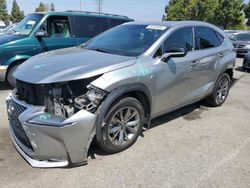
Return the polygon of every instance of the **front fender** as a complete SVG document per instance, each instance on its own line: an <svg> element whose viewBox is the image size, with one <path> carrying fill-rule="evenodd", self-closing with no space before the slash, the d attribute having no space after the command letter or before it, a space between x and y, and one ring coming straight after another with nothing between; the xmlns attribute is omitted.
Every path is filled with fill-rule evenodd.
<svg viewBox="0 0 250 188"><path fill-rule="evenodd" d="M137 91L143 92L148 97L150 104L150 108L153 109L151 108L152 104L152 96L149 89L143 84L139 83L135 83L137 84L131 84L119 87L115 89L108 95L99 108L97 113L98 113L96 124L96 137L97 141L101 141L102 137L101 132L102 126L106 125L105 124L104 120L105 116L109 109L111 104L120 97L125 94L130 92ZM148 121L150 122L150 117Z"/></svg>
<svg viewBox="0 0 250 188"><path fill-rule="evenodd" d="M5 62L5 65L10 65L14 62L19 61L24 61L30 58L32 56L26 55L17 55L11 58Z"/></svg>

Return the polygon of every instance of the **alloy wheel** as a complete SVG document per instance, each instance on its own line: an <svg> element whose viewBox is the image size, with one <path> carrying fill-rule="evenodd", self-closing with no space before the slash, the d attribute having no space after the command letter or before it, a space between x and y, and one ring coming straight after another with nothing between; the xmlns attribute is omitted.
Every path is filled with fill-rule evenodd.
<svg viewBox="0 0 250 188"><path fill-rule="evenodd" d="M216 100L217 104L220 104L224 102L227 96L229 88L229 80L226 78L222 78L224 79L221 79L218 85L217 90Z"/></svg>
<svg viewBox="0 0 250 188"><path fill-rule="evenodd" d="M113 117L112 118L108 126L108 134L110 142L115 145L125 145L130 143L137 132L139 128L140 124L140 119L139 112L133 107L126 107L117 111Z"/></svg>

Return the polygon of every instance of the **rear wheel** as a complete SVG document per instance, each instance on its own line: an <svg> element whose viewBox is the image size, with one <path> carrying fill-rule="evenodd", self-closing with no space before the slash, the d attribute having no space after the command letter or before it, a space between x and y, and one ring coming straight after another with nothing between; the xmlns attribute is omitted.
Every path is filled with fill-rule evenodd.
<svg viewBox="0 0 250 188"><path fill-rule="evenodd" d="M144 110L140 102L134 98L130 97L121 98L121 99L111 107L106 116L105 121L106 123L102 129L102 140L97 143L101 148L107 152L112 153L119 152L126 149L135 143L141 131L143 124L144 120Z"/></svg>
<svg viewBox="0 0 250 188"><path fill-rule="evenodd" d="M223 73L219 78L216 83L213 89L213 91L211 95L206 99L206 102L212 106L217 107L217 106L221 106L225 101L228 95L230 87L231 80L229 75L227 73Z"/></svg>

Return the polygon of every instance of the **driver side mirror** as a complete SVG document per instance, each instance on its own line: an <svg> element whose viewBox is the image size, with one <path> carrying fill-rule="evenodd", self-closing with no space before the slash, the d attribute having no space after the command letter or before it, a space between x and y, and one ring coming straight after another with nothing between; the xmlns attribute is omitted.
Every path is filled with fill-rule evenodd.
<svg viewBox="0 0 250 188"><path fill-rule="evenodd" d="M187 52L188 52L186 48L184 47L180 47L172 46L174 47L169 47L166 51L162 56L161 61L166 62L171 58L176 57L182 57L186 56Z"/></svg>
<svg viewBox="0 0 250 188"><path fill-rule="evenodd" d="M39 38L37 39L45 37L49 37L48 33L46 32L48 31L38 31L35 36L37 37L35 38Z"/></svg>

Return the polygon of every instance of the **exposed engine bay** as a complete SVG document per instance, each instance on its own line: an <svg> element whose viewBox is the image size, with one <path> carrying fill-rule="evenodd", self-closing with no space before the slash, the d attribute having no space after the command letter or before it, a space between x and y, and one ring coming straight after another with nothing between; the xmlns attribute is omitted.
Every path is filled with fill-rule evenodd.
<svg viewBox="0 0 250 188"><path fill-rule="evenodd" d="M34 105L45 106L45 112L60 116L67 118L71 117L75 113L83 109L92 113L95 113L98 107L105 98L107 96L107 92L93 86L90 83L100 76L85 79L59 83L45 84L32 84L17 80L16 87L17 89L16 94L18 99L25 102L30 105Z"/></svg>

